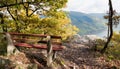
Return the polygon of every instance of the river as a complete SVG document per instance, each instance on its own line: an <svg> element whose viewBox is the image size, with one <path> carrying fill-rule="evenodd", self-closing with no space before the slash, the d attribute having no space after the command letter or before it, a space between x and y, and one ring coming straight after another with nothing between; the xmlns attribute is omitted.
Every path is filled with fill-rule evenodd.
<svg viewBox="0 0 120 69"><path fill-rule="evenodd" d="M106 37L107 35L107 28L106 30L102 31L104 30L98 32L94 34L91 35L96 35L100 37ZM119 27L115 27L112 29L116 32L119 32L120 30L120 25L117 26Z"/></svg>
<svg viewBox="0 0 120 69"><path fill-rule="evenodd" d="M101 31L95 34L92 35L96 35L100 37L107 37L107 30L103 30L105 31Z"/></svg>

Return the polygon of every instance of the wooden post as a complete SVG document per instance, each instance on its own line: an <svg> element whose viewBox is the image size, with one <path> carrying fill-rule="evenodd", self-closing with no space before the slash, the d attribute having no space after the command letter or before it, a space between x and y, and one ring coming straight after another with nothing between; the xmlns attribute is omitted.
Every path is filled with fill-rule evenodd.
<svg viewBox="0 0 120 69"><path fill-rule="evenodd" d="M57 58L56 57L57 51L53 51L53 59Z"/></svg>
<svg viewBox="0 0 120 69"><path fill-rule="evenodd" d="M47 66L49 67L53 61L53 58L52 60L53 56L53 51L51 43L51 37L49 36L47 36L48 41L47 46Z"/></svg>

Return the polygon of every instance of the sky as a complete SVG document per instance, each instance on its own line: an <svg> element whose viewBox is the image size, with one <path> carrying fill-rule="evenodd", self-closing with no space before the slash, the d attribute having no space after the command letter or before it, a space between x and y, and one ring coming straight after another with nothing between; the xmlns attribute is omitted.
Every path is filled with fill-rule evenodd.
<svg viewBox="0 0 120 69"><path fill-rule="evenodd" d="M108 10L108 0L68 0L67 7L63 10L72 11L76 11L86 13L106 13ZM112 0L114 10L117 10L115 11L120 12L120 0Z"/></svg>

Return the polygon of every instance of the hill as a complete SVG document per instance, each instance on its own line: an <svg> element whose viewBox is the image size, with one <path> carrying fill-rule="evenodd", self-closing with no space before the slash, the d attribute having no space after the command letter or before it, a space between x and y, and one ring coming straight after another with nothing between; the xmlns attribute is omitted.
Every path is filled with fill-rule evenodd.
<svg viewBox="0 0 120 69"><path fill-rule="evenodd" d="M90 16L95 17L101 19L105 20L104 19L103 16L107 14L104 13L89 13Z"/></svg>
<svg viewBox="0 0 120 69"><path fill-rule="evenodd" d="M104 13L94 13L88 14L79 12L71 11L69 12L69 16L73 25L76 25L80 30L79 34L81 34L81 35L94 33L98 31L100 31L104 29L105 29L105 24L104 26L105 20L101 17L104 16Z"/></svg>

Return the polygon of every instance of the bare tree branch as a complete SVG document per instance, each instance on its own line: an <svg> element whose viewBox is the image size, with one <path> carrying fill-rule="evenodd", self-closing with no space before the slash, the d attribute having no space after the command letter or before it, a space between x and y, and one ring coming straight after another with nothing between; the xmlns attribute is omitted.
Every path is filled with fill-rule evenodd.
<svg viewBox="0 0 120 69"><path fill-rule="evenodd" d="M1 6L0 7L1 8L7 7L10 6L8 7L12 6L24 4L26 3L30 4L39 3L37 2L18 2L20 3L15 4L17 3L13 4L5 4Z"/></svg>
<svg viewBox="0 0 120 69"><path fill-rule="evenodd" d="M35 13L39 8L37 8L27 17L29 17Z"/></svg>
<svg viewBox="0 0 120 69"><path fill-rule="evenodd" d="M12 15L9 9L9 7L7 7L7 10L10 15L14 21L16 21L15 17Z"/></svg>

